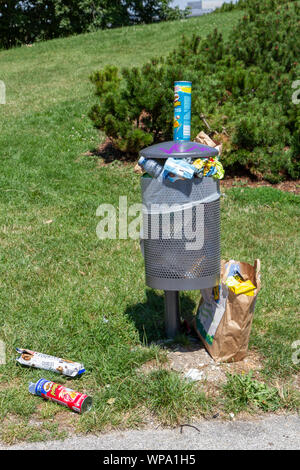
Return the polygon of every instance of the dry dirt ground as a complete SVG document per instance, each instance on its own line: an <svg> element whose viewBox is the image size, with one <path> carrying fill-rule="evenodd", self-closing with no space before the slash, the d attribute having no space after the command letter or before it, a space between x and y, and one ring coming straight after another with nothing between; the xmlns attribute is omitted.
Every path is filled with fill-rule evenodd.
<svg viewBox="0 0 300 470"><path fill-rule="evenodd" d="M247 373L251 370L258 373L262 367L262 361L257 352L250 351L245 359L241 361L232 363L221 363L215 362L207 352L203 345L196 340L188 346L172 345L166 341L160 342L160 346L164 346L166 351L166 362L162 364L154 360L145 363L140 369L142 372L146 373L162 367L169 370L173 370L180 373L184 376L190 369L196 369L199 373L200 382L205 382L212 385L220 385L226 381L226 373Z"/></svg>
<svg viewBox="0 0 300 470"><path fill-rule="evenodd" d="M256 187L267 186L275 188L283 191L290 192L296 194L300 194L300 180L286 181L276 184L272 184L265 181L253 181L249 178L245 177L235 177L233 178L226 178L223 180L221 180L221 188L240 187Z"/></svg>

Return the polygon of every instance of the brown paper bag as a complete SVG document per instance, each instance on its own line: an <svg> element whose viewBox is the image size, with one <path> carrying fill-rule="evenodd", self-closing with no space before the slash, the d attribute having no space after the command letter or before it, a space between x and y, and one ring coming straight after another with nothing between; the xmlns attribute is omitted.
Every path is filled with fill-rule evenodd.
<svg viewBox="0 0 300 470"><path fill-rule="evenodd" d="M221 273L221 283L219 287L211 289L201 289L202 296L194 323L194 327L197 333L207 350L214 360L219 362L238 361L242 360L247 354L249 338L257 295L261 287L260 278L260 260L256 259L253 267L252 265L238 261L241 274L244 280L249 280L256 286L253 297L245 294L236 294L225 285L229 269L229 264L222 260Z"/></svg>

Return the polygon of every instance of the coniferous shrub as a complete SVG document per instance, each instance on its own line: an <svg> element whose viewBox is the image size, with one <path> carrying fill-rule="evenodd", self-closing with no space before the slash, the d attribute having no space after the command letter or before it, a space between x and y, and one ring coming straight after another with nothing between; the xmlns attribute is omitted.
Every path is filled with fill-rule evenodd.
<svg viewBox="0 0 300 470"><path fill-rule="evenodd" d="M244 15L226 42L217 30L205 38L194 36L190 39L182 37L182 43L165 58L156 58L139 68L126 68L120 71L115 68L108 67L92 75L91 79L96 86L97 103L89 114L95 126L106 134L121 151L134 155L142 148L152 143L172 139L173 103L173 85L175 80L189 80L193 81L192 102L192 139L202 130L209 134L218 142L223 143L224 149L222 160L227 169L244 168L253 175L276 182L288 177L297 179L300 175L300 106L292 102L293 89L291 84L300 79L299 55L300 51L300 2L283 0L244 0L240 3L245 9Z"/></svg>

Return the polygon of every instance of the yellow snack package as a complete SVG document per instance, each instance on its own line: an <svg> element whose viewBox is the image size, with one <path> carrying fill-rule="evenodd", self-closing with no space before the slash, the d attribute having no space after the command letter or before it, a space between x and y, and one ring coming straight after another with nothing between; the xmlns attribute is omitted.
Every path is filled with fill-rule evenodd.
<svg viewBox="0 0 300 470"><path fill-rule="evenodd" d="M205 164L205 160L204 160L200 158L198 159L197 159L193 161L193 165L199 170L202 169Z"/></svg>
<svg viewBox="0 0 300 470"><path fill-rule="evenodd" d="M254 293L255 287L251 281L250 280L244 281L243 282L239 276L231 276L229 277L228 277L225 283L235 294L244 294L250 296L254 296Z"/></svg>

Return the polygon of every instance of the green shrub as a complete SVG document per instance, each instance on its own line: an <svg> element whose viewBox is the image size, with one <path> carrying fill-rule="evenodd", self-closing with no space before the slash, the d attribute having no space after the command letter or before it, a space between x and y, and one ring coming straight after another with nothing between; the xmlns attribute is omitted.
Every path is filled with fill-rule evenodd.
<svg viewBox="0 0 300 470"><path fill-rule="evenodd" d="M142 148L152 143L172 139L173 105L173 85L175 80L191 80L193 85L192 139L202 130L208 133L218 142L224 142L223 165L228 169L243 168L255 176L275 182L288 178L298 178L300 174L299 161L299 147L300 107L292 103L292 83L300 78L299 52L300 46L299 23L300 1L256 0L239 2L247 11L226 42L218 30L204 38L195 36L189 40L183 37L180 45L165 58L156 58L140 68L126 68L120 71L109 67L93 75L91 79L96 86L97 103L90 112L90 117L97 128L105 133L121 151L134 155Z"/></svg>
<svg viewBox="0 0 300 470"><path fill-rule="evenodd" d="M172 130L172 105L173 95L172 88L164 92L160 86L160 80L165 81L165 77L161 75L161 69L156 67L155 62L146 65L142 70L135 68L122 70L122 83L116 67L107 66L103 71L94 73L90 78L96 87L96 94L99 98L98 104L92 107L89 115L97 128L102 130L114 143L120 150L133 155L141 148L149 145L160 136L160 138L168 138Z"/></svg>

